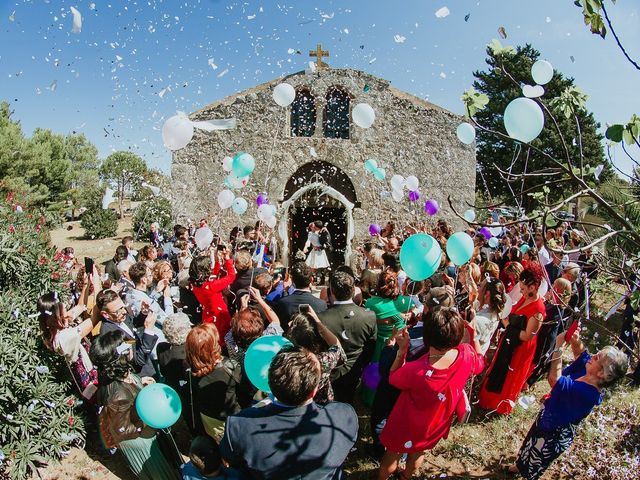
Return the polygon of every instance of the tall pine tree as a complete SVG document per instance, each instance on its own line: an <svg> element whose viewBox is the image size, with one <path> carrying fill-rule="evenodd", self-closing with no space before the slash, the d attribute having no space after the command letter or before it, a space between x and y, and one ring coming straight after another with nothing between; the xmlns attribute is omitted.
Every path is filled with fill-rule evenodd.
<svg viewBox="0 0 640 480"><path fill-rule="evenodd" d="M535 85L530 73L532 65L541 54L529 44L511 51L503 51L497 55L491 48L487 49L487 70L474 72L474 89L488 96L489 102L484 109L476 113L475 118L480 125L495 131L504 132L503 113L510 101L523 96L521 86L525 84ZM532 150L528 157L525 148L511 167L518 144L478 129L477 138L477 153L478 169L476 185L478 189L488 188L491 196L503 199L508 203L515 204L511 190L496 168L516 174L538 171L557 166L550 159ZM587 109L582 108L568 118L560 112L552 110L567 145L574 165L580 166L580 144L576 116L579 123L582 142L582 161L585 168L601 165L605 167L599 179L603 180L613 176L611 168L605 160L602 145L602 136L596 131L600 126ZM566 156L562 140L551 118L545 111L545 126L540 136L531 143L536 147L560 160L564 160ZM551 99L558 97L568 88L575 86L573 78L568 78L556 70L552 80L544 86L545 93L542 99L548 106ZM519 181L510 184L516 196L528 189L533 192L542 191L545 182L556 180L558 176L530 176L525 179L524 184ZM549 188L548 201L557 201L575 192L577 187L567 181ZM528 211L537 207L539 199L525 195L522 206Z"/></svg>

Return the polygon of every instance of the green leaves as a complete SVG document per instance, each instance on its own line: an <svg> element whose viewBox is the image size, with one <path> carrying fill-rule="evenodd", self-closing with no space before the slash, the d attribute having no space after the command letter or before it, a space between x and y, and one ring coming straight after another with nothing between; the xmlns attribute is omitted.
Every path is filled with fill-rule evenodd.
<svg viewBox="0 0 640 480"><path fill-rule="evenodd" d="M588 95L583 92L580 88L574 85L571 85L564 89L558 97L554 98L549 102L552 109L570 119L577 111L585 108L586 102L588 99Z"/></svg>
<svg viewBox="0 0 640 480"><path fill-rule="evenodd" d="M503 46L500 41L496 39L492 39L492 43L488 44L488 48L490 49L494 56L498 57L502 55L512 55L516 53L516 50L511 46Z"/></svg>
<svg viewBox="0 0 640 480"><path fill-rule="evenodd" d="M605 134L606 138L615 143L619 143L624 140L626 145L631 145L640 141L640 118L638 115L634 114L626 125L616 124L608 127Z"/></svg>
<svg viewBox="0 0 640 480"><path fill-rule="evenodd" d="M589 26L592 33L600 35L604 39L607 32L601 13L603 2L605 0L577 0L573 2L577 6L582 8L584 21L585 25ZM613 4L616 0L612 0Z"/></svg>
<svg viewBox="0 0 640 480"><path fill-rule="evenodd" d="M465 106L466 115L470 118L474 116L477 112L484 109L489 102L489 98L486 94L477 92L472 86L471 88L464 92L461 99Z"/></svg>

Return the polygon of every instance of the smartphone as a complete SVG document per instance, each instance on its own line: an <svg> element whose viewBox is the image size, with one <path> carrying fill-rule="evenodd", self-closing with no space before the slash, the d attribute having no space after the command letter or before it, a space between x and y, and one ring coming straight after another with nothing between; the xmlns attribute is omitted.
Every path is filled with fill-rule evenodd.
<svg viewBox="0 0 640 480"><path fill-rule="evenodd" d="M217 245L217 251L222 251L226 250L226 245L222 243L221 243Z"/></svg>
<svg viewBox="0 0 640 480"><path fill-rule="evenodd" d="M310 311L310 305L308 304L300 304L299 307L299 313L308 314Z"/></svg>
<svg viewBox="0 0 640 480"><path fill-rule="evenodd" d="M88 257L84 257L85 274L90 275L93 273L94 262L92 258Z"/></svg>
<svg viewBox="0 0 640 480"><path fill-rule="evenodd" d="M574 320L573 322L565 334L565 341L569 341L579 326L580 322L578 320Z"/></svg>

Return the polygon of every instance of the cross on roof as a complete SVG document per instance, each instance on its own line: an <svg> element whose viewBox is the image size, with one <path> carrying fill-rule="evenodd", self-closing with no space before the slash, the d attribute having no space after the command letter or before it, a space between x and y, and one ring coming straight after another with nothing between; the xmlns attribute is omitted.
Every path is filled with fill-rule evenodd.
<svg viewBox="0 0 640 480"><path fill-rule="evenodd" d="M317 44L317 49L314 51L310 51L309 54L310 57L316 57L317 59L316 66L317 64L317 69L320 70L325 68L329 68L329 67L326 63L322 61L323 56L329 57L330 53L327 51L322 50L321 44Z"/></svg>

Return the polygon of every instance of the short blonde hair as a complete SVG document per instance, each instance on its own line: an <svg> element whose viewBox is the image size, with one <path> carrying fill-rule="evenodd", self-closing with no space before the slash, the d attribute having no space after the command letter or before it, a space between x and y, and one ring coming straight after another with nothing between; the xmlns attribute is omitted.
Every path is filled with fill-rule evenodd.
<svg viewBox="0 0 640 480"><path fill-rule="evenodd" d="M242 250L237 252L234 261L234 266L238 272L242 272L247 270L251 268L252 264L252 259L251 254L247 251Z"/></svg>
<svg viewBox="0 0 640 480"><path fill-rule="evenodd" d="M371 249L371 250L369 254L370 266L375 268L376 267L382 267L384 264L384 258L383 260L384 251L380 249L376 248Z"/></svg>
<svg viewBox="0 0 640 480"><path fill-rule="evenodd" d="M572 292L572 286L570 281L564 278L560 277L554 281L553 286L553 287L560 286L562 290L562 292L561 296L564 298L570 296Z"/></svg>

